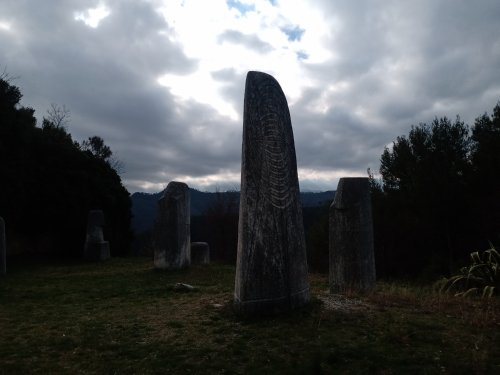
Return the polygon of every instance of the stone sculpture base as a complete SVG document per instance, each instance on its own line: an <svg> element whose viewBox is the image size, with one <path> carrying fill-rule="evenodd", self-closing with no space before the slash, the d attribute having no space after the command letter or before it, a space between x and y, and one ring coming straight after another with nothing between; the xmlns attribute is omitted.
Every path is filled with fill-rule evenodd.
<svg viewBox="0 0 500 375"><path fill-rule="evenodd" d="M200 264L209 264L210 262L210 252L208 243L204 242L192 242L191 245L191 264L195 265Z"/></svg>
<svg viewBox="0 0 500 375"><path fill-rule="evenodd" d="M110 258L110 246L108 240L100 243L88 243L85 245L84 256L86 260L93 261L102 261L106 260Z"/></svg>
<svg viewBox="0 0 500 375"><path fill-rule="evenodd" d="M287 296L268 299L263 299L246 301L242 301L236 298L233 305L236 312L241 315L252 316L264 316L273 315L295 309L306 305L310 300L310 294L309 287L300 292Z"/></svg>

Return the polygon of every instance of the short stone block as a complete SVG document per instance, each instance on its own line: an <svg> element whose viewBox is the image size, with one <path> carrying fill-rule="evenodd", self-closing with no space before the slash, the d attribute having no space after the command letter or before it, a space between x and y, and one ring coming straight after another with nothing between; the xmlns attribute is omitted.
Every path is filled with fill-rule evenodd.
<svg viewBox="0 0 500 375"><path fill-rule="evenodd" d="M191 261L190 220L190 193L188 185L181 182L171 181L167 186L163 195L158 204L158 215L154 226L153 235L154 263L155 268L168 270L179 269L189 266Z"/></svg>
<svg viewBox="0 0 500 375"><path fill-rule="evenodd" d="M361 177L357 178L341 178L339 182L334 200L330 208L329 219L330 232L329 249L329 276L330 292L335 293L341 293L347 290L368 291L374 287L376 279L374 253L374 239L370 187L368 178Z"/></svg>
<svg viewBox="0 0 500 375"><path fill-rule="evenodd" d="M192 242L191 245L191 264L195 265L200 264L209 264L210 262L210 251L208 243L204 242Z"/></svg>
<svg viewBox="0 0 500 375"><path fill-rule="evenodd" d="M104 241L103 230L103 225L105 224L104 215L102 210L90 210L88 216L87 233L84 251L84 259L91 261L102 261L110 258L110 246L108 241Z"/></svg>

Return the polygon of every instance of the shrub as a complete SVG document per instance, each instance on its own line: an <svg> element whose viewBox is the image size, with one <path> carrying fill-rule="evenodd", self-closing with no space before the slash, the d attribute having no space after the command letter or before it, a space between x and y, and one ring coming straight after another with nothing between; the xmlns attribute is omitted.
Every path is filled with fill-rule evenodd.
<svg viewBox="0 0 500 375"><path fill-rule="evenodd" d="M470 254L472 262L469 266L463 267L460 269L459 273L449 278L446 278L441 281L441 291L446 292L455 292L455 296L481 295L483 297L491 297L499 294L500 286L500 274L499 270L500 254L491 244L491 248L480 253L476 251Z"/></svg>

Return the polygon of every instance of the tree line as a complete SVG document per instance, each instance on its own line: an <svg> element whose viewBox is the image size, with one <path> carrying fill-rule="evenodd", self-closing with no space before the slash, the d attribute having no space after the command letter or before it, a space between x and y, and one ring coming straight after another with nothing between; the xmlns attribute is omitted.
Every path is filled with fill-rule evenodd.
<svg viewBox="0 0 500 375"><path fill-rule="evenodd" d="M130 229L131 205L129 193L122 184L116 169L119 164L112 156L112 152L100 136L92 136L80 144L74 140L66 128L70 113L63 107L52 105L39 127L33 109L19 105L22 95L20 89L12 84L10 78L4 73L0 78L0 214L5 219L9 254L33 253L54 254L66 256L80 256L85 242L87 214L90 209L102 209L106 215L105 238L111 242L111 253L116 256L128 253L132 234Z"/></svg>
<svg viewBox="0 0 500 375"><path fill-rule="evenodd" d="M423 123L412 127L408 135L397 137L392 146L384 149L380 161L380 180L376 180L370 172L374 218L377 271L379 275L396 277L409 276L429 277L439 274L449 274L465 264L470 253L475 250L483 250L500 243L500 104L496 104L491 115L485 113L477 118L471 128L458 117L453 121L447 118L434 119L431 124Z"/></svg>

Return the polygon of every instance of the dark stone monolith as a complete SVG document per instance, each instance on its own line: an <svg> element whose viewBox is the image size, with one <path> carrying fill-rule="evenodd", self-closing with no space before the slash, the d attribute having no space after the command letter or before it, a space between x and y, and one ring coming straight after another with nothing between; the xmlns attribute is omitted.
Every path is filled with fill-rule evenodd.
<svg viewBox="0 0 500 375"><path fill-rule="evenodd" d="M5 223L2 217L0 217L0 275L5 275L6 273L6 242L5 227Z"/></svg>
<svg viewBox="0 0 500 375"><path fill-rule="evenodd" d="M184 183L172 181L168 184L163 196L159 201L158 217L155 225L153 237L154 261L155 267L161 269L178 269L189 266L191 258L190 244L190 193L188 185Z"/></svg>
<svg viewBox="0 0 500 375"><path fill-rule="evenodd" d="M329 220L330 231L329 250L329 276L330 292L335 293L343 292L347 290L368 291L374 287L376 279L374 253L374 239L370 187L368 178L341 178L339 182L334 200L330 207Z"/></svg>
<svg viewBox="0 0 500 375"><path fill-rule="evenodd" d="M234 300L237 311L247 315L271 314L292 309L306 304L310 299L307 268L305 240L299 190L293 133L287 101L279 84L271 75L252 71L247 74L245 92L244 107L241 180L237 259Z"/></svg>
<svg viewBox="0 0 500 375"><path fill-rule="evenodd" d="M84 259L92 261L102 261L110 258L110 251L109 242L104 240L103 231L103 227L105 224L105 218L102 210L90 210L88 215L87 232L84 253Z"/></svg>
<svg viewBox="0 0 500 375"><path fill-rule="evenodd" d="M192 242L191 245L191 264L195 265L198 264L209 264L210 262L210 252L208 243L204 242Z"/></svg>

